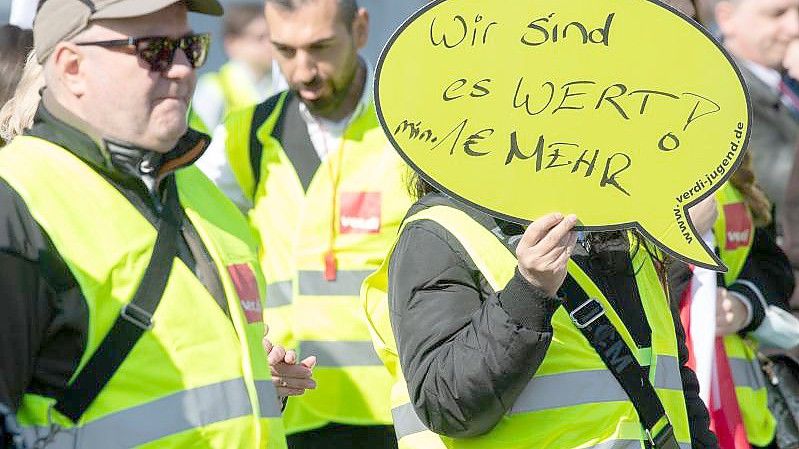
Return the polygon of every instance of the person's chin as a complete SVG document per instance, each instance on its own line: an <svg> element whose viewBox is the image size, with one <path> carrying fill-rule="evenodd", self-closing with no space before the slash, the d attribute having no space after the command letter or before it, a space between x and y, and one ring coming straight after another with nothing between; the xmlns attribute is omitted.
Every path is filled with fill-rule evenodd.
<svg viewBox="0 0 799 449"><path fill-rule="evenodd" d="M328 97L321 97L323 98L318 98L314 101L304 100L305 104L308 106L309 110L315 114L323 114L328 112L332 109L333 103L332 99Z"/></svg>
<svg viewBox="0 0 799 449"><path fill-rule="evenodd" d="M175 98L163 98L158 100L157 100L153 108L153 113L160 115L170 115L174 114L181 115L185 117L188 111L188 104L186 100Z"/></svg>
<svg viewBox="0 0 799 449"><path fill-rule="evenodd" d="M180 139L187 131L188 128L185 117L180 121L159 121L155 130L157 133L152 140L154 144L151 149L160 152L167 152L171 150Z"/></svg>

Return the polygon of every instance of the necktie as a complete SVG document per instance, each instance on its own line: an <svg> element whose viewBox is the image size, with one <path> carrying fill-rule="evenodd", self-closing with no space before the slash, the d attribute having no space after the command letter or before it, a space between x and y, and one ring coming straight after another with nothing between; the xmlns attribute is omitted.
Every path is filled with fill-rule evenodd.
<svg viewBox="0 0 799 449"><path fill-rule="evenodd" d="M790 112L795 119L799 120L799 82L788 77L785 75L779 84L780 99L783 104Z"/></svg>

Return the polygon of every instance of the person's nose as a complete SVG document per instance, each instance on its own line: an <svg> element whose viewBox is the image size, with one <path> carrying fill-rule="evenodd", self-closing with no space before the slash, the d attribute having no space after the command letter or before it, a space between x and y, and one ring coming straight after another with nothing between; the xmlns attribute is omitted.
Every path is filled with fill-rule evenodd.
<svg viewBox="0 0 799 449"><path fill-rule="evenodd" d="M296 60L295 81L299 83L304 83L306 84L312 82L317 77L318 73L316 62L309 52L301 51L297 53Z"/></svg>
<svg viewBox="0 0 799 449"><path fill-rule="evenodd" d="M164 74L165 78L176 79L183 79L193 74L194 70L193 66L186 55L184 50L180 49L177 49L174 56L172 63L168 70Z"/></svg>

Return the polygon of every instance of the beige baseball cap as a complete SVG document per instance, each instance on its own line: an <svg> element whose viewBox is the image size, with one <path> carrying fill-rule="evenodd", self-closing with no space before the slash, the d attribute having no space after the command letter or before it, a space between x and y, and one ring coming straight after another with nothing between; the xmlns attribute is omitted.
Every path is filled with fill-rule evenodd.
<svg viewBox="0 0 799 449"><path fill-rule="evenodd" d="M72 38L88 27L90 21L98 19L116 19L136 17L146 15L160 10L180 1L186 4L189 11L210 15L219 16L224 12L222 7L218 0L45 0L34 18L34 48L37 53L37 60L43 64L59 42Z"/></svg>

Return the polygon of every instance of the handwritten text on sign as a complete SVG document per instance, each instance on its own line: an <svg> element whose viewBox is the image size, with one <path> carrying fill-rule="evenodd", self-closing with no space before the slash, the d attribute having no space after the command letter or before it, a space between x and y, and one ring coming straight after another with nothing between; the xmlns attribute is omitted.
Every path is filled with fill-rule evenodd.
<svg viewBox="0 0 799 449"><path fill-rule="evenodd" d="M377 101L381 121L394 146L426 179L444 190L491 213L523 223L553 211L578 214L582 228L596 230L638 226L668 251L701 266L718 267L719 263L694 232L687 218L686 207L711 194L728 178L741 157L748 136L749 112L742 80L724 51L696 25L661 4L646 0L594 0L589 2L438 0L419 12L396 33L381 57L376 84Z"/></svg>

